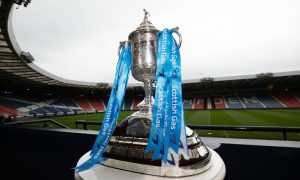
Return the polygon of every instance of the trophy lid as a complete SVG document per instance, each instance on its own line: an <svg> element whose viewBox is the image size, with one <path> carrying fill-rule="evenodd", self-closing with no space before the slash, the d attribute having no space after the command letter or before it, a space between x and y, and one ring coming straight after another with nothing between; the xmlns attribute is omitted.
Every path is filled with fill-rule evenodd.
<svg viewBox="0 0 300 180"><path fill-rule="evenodd" d="M150 13L145 9L143 9L144 13L144 17L143 21L140 25L136 30L146 30L144 29L149 30L157 30L149 20L148 18L150 17Z"/></svg>
<svg viewBox="0 0 300 180"><path fill-rule="evenodd" d="M156 32L154 33L158 32L158 31L149 20L148 18L150 17L150 13L145 9L143 9L144 13L144 17L143 21L138 28L134 31L130 33L129 38L130 40L132 36L132 35L138 32Z"/></svg>

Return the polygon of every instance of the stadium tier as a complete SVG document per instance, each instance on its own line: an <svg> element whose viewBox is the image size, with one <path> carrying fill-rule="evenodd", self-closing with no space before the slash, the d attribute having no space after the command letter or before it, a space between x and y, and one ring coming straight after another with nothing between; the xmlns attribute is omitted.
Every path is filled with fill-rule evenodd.
<svg viewBox="0 0 300 180"><path fill-rule="evenodd" d="M83 111L80 107L75 104L70 104L66 105L58 100L52 99L36 99L32 100L27 98L22 98L24 99L19 98L3 97L4 96L0 97L1 113L0 115L7 116L38 116L45 117L43 116L63 115L80 114L77 112ZM70 102L72 100L63 100L66 102ZM72 106L67 106L70 105Z"/></svg>
<svg viewBox="0 0 300 180"><path fill-rule="evenodd" d="M255 94L255 97L264 105L265 105L266 108L284 108L285 106L277 99L271 95L270 95L266 93L258 93L260 94Z"/></svg>
<svg viewBox="0 0 300 180"><path fill-rule="evenodd" d="M225 100L226 103L229 109L241 109L245 108L245 105L241 102L239 97L234 95L230 95L232 96L224 96Z"/></svg>
<svg viewBox="0 0 300 180"><path fill-rule="evenodd" d="M205 105L205 98L203 97L198 97L194 98L193 106L192 109L204 109L205 108L204 103Z"/></svg>
<svg viewBox="0 0 300 180"><path fill-rule="evenodd" d="M75 102L86 112L91 113L96 112L96 111L93 107L88 101L87 99L83 98L75 98Z"/></svg>
<svg viewBox="0 0 300 180"><path fill-rule="evenodd" d="M223 97L224 96L217 96L212 99L214 99L213 103L214 101L215 109L226 109L227 107L225 103L225 101Z"/></svg>
<svg viewBox="0 0 300 180"><path fill-rule="evenodd" d="M105 107L104 103L101 99L95 98L89 98L88 101L91 106L92 106L95 111L99 112L103 112L105 111Z"/></svg>
<svg viewBox="0 0 300 180"><path fill-rule="evenodd" d="M240 99L242 104L244 104L244 107L248 109L263 108L264 108L264 105L260 102L259 101L255 96L251 95L239 95L239 99Z"/></svg>
<svg viewBox="0 0 300 180"><path fill-rule="evenodd" d="M4 116L8 116L6 117L11 116L17 116L22 115L21 113L14 109L9 108L5 106L0 105L0 115Z"/></svg>
<svg viewBox="0 0 300 180"><path fill-rule="evenodd" d="M103 112L105 111L107 101L96 97L82 98L74 97L76 98L53 98L49 99L45 98L36 98L32 99L6 97L2 96L0 99L0 115L11 116L35 116L39 117L42 116L65 115L88 113ZM300 108L299 94L295 93L279 92L272 93L262 92L258 92L253 94L237 93L229 95L224 95L201 97L194 97L184 98L183 105L185 109L203 110L204 109L251 109L274 108ZM128 111L129 110L137 110L137 106L143 99L138 98L136 99L125 99L122 106L122 110Z"/></svg>
<svg viewBox="0 0 300 180"><path fill-rule="evenodd" d="M285 92L281 93L273 93L274 98L275 97L283 103L286 107L293 108L298 108L300 107L300 103L297 99L293 94Z"/></svg>
<svg viewBox="0 0 300 180"><path fill-rule="evenodd" d="M186 109L193 109L194 99L195 98L185 98L183 101L183 108Z"/></svg>
<svg viewBox="0 0 300 180"><path fill-rule="evenodd" d="M124 108L122 109L126 111L131 110L133 101L131 100L129 100L125 99L125 100L122 107Z"/></svg>
<svg viewBox="0 0 300 180"><path fill-rule="evenodd" d="M137 105L143 100L141 99L134 99L132 103L130 111L131 110L137 110Z"/></svg>

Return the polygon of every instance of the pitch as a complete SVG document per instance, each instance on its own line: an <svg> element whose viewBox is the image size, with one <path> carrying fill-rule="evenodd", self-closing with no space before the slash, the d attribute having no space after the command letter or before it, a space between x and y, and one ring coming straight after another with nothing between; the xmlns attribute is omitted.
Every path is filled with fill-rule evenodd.
<svg viewBox="0 0 300 180"><path fill-rule="evenodd" d="M300 109L259 109L251 110L185 110L185 114L186 124L209 125L215 125L238 126L269 126L292 127L300 127ZM245 138L251 138L274 139L282 139L282 133L278 132L253 132L231 131L221 131L201 130L196 131L202 136L222 137ZM69 116L53 117L53 119L71 128L75 128L75 120L98 121L102 121L104 113L99 113L97 114L93 114L79 115ZM122 111L119 116L118 121L124 120L128 116L134 112L132 111ZM300 133L288 133L288 140L300 140ZM89 125L88 128L92 130L99 130L99 126Z"/></svg>

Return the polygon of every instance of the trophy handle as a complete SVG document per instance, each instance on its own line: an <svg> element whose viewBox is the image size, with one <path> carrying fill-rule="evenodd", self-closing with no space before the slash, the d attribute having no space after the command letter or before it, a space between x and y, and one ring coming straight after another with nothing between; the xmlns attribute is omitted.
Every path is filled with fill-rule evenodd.
<svg viewBox="0 0 300 180"><path fill-rule="evenodd" d="M122 47L127 41L120 41L120 43L118 49L118 56L119 58L120 54Z"/></svg>
<svg viewBox="0 0 300 180"><path fill-rule="evenodd" d="M182 37L178 30L179 30L179 27L174 27L176 28L171 29L171 33L176 33L178 35L179 39L179 49L181 47L182 41Z"/></svg>

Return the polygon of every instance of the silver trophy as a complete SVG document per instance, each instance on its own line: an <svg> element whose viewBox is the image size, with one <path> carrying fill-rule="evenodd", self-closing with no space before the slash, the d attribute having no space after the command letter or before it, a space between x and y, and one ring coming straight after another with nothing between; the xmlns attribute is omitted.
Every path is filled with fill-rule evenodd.
<svg viewBox="0 0 300 180"><path fill-rule="evenodd" d="M131 43L132 63L132 74L135 79L144 83L145 98L138 106L139 111L134 113L119 124L118 125L111 139L104 155L108 159L100 164L119 169L146 174L152 175L172 177L178 177L195 175L208 170L211 166L211 153L203 143L196 133L190 129L186 128L189 155L189 159L184 159L180 156L179 164L179 168L177 172L166 172L162 174L161 160L151 161L152 153L145 153L145 149L147 145L152 119L152 111L154 99L153 94L156 78L156 71L157 63L156 59L157 49L157 42L159 30L156 29L148 19L149 13L144 9L145 16L143 21L137 29L130 33L127 43ZM181 36L177 28L170 30L179 36L179 47L181 44Z"/></svg>
<svg viewBox="0 0 300 180"><path fill-rule="evenodd" d="M144 17L143 21L137 29L129 34L128 41L131 45L132 59L132 75L136 80L144 83L144 87L145 97L143 101L136 106L139 110L127 118L128 125L127 130L127 135L140 136L145 136L149 133L152 117L152 109L154 100L153 93L155 85L156 74L156 70L157 62L156 64L157 44L158 34L159 30L157 30L149 20L148 17L150 16L149 12L144 9ZM178 27L171 29L174 33L178 34L179 38L179 43L181 46L181 36L178 31Z"/></svg>
<svg viewBox="0 0 300 180"><path fill-rule="evenodd" d="M212 150L207 148L198 136L198 134L186 126L186 132L188 148L188 158L179 157L179 168L167 168L161 166L161 160L152 160L152 153L145 153L145 149L147 145L152 118L153 94L156 76L156 62L158 31L148 19L149 13L144 9L145 14L144 19L138 28L129 35L129 39L127 43L131 43L132 57L132 74L135 79L144 83L145 97L143 101L138 106L139 111L134 113L119 124L117 126L103 156L107 160L100 162L103 166L149 175L169 177L181 177L199 175L204 172L212 169L211 179L223 179L225 174L225 166L214 165L213 159L218 159L223 160ZM179 36L179 47L181 44L181 37L178 31L178 27L171 30ZM153 176L148 176L150 180ZM124 174L125 178L129 176ZM99 172L103 172L102 168Z"/></svg>

